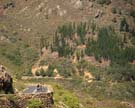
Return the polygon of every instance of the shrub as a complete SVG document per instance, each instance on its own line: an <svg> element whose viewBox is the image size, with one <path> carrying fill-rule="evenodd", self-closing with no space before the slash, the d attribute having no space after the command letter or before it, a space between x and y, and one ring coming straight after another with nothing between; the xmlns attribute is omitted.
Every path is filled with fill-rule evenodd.
<svg viewBox="0 0 135 108"><path fill-rule="evenodd" d="M53 65L49 65L49 67L46 73L46 76L51 77L54 75L54 71L53 73L54 69L54 66Z"/></svg>
<svg viewBox="0 0 135 108"><path fill-rule="evenodd" d="M103 5L104 4L109 5L111 2L111 0L96 0L98 4L102 4Z"/></svg>
<svg viewBox="0 0 135 108"><path fill-rule="evenodd" d="M58 52L60 57L68 57L74 54L74 46L75 45L81 45L85 43L86 34L89 28L89 26L85 23L87 22L82 22L76 25L74 24L76 23L71 24L73 23L65 24L63 25L58 27L53 38L53 42L51 48L52 51L56 51ZM76 40L75 33L77 34L77 38ZM74 44L71 43L76 43L73 45Z"/></svg>
<svg viewBox="0 0 135 108"><path fill-rule="evenodd" d="M46 74L46 76L51 77L53 76L53 71L48 71Z"/></svg>
<svg viewBox="0 0 135 108"><path fill-rule="evenodd" d="M117 13L117 11L116 7L113 7L112 9L112 13L115 14Z"/></svg>
<svg viewBox="0 0 135 108"><path fill-rule="evenodd" d="M107 59L111 60L112 63L124 64L128 62L133 62L131 61L135 60L135 48L133 47L126 47L122 44L124 44L124 40L123 42L122 39L120 39L113 29L109 27L104 27L99 30L98 37L97 41L92 40L88 40L87 45L86 43L86 48L85 53L89 56L95 56L96 59L100 61L101 58ZM128 24L126 22L126 20L123 21L121 26L123 27L122 30L125 30L125 26L124 24ZM122 26L124 25L124 27Z"/></svg>
<svg viewBox="0 0 135 108"><path fill-rule="evenodd" d="M118 47L119 43L119 39L116 34L113 30L112 28L108 27L104 27L100 29L98 35L98 39L97 41L91 40L89 40L86 46L86 54L89 55L94 55L99 61L102 56L103 58L112 60L114 57L115 59L115 57L119 50Z"/></svg>
<svg viewBox="0 0 135 108"><path fill-rule="evenodd" d="M67 108L80 108L79 104L79 100L73 93L68 91L68 90L63 88L63 86L59 85L56 84L55 87L56 94L55 92L54 96L55 100L55 104L59 104L60 100L62 102L64 106L62 107Z"/></svg>
<svg viewBox="0 0 135 108"><path fill-rule="evenodd" d="M130 12L130 17L131 15L134 19L135 17L135 10L131 9Z"/></svg>
<svg viewBox="0 0 135 108"><path fill-rule="evenodd" d="M41 60L39 64L40 66L45 65L46 65L46 61L45 60Z"/></svg>
<svg viewBox="0 0 135 108"><path fill-rule="evenodd" d="M69 108L79 108L79 103L77 98L69 94L64 94L63 96L63 100L65 104L69 106Z"/></svg>
<svg viewBox="0 0 135 108"><path fill-rule="evenodd" d="M17 42L17 38L15 37L10 37L9 40L13 43Z"/></svg>
<svg viewBox="0 0 135 108"><path fill-rule="evenodd" d="M130 81L135 80L135 67L134 67L130 65L125 64L127 65L118 65L114 64L116 65L113 64L108 70L108 72L112 80L113 79L115 81Z"/></svg>
<svg viewBox="0 0 135 108"><path fill-rule="evenodd" d="M46 76L46 72L42 69L41 68L39 73L41 74L39 75L43 77Z"/></svg>
<svg viewBox="0 0 135 108"><path fill-rule="evenodd" d="M123 18L120 23L120 31L122 31L129 32L129 26L126 19L127 18Z"/></svg>
<svg viewBox="0 0 135 108"><path fill-rule="evenodd" d="M40 76L40 72L38 71L36 71L35 74L36 76Z"/></svg>
<svg viewBox="0 0 135 108"><path fill-rule="evenodd" d="M67 60L66 62L65 60L63 61L57 66L58 68L58 70L60 74L61 75L65 77L70 77L73 71L74 71L73 68L73 67L70 61Z"/></svg>
<svg viewBox="0 0 135 108"><path fill-rule="evenodd" d="M43 106L42 102L38 99L30 99L27 104L28 108L41 108Z"/></svg>
<svg viewBox="0 0 135 108"><path fill-rule="evenodd" d="M133 45L135 45L135 37L132 37L132 40L131 41ZM135 32L134 32L135 33ZM135 36L135 35L134 35Z"/></svg>
<svg viewBox="0 0 135 108"><path fill-rule="evenodd" d="M30 68L26 70L25 71L23 74L25 76L32 76L31 68Z"/></svg>
<svg viewBox="0 0 135 108"><path fill-rule="evenodd" d="M85 36L87 32L87 27L86 23L80 23L77 27L77 35L79 36L80 40L80 44L83 44L85 40Z"/></svg>

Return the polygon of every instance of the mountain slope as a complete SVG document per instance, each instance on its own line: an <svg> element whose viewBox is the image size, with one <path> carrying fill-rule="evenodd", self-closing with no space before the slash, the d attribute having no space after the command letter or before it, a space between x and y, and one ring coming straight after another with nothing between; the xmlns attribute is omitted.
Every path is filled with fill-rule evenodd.
<svg viewBox="0 0 135 108"><path fill-rule="evenodd" d="M8 65L14 71L29 71L29 69L23 69L26 68L30 68L35 61L35 57L37 61L37 59L40 54L41 50L44 46L49 46L49 49L53 43L53 38L58 26L62 25L66 23L71 22L78 24L81 22L86 22L91 28L85 32L91 33L95 24L95 27L94 35L97 36L99 29L104 26L109 26L113 27L116 33L117 32L122 38L123 36L129 46L132 43L130 42L135 40L132 36L135 30L134 15L135 12L134 7L134 0L124 0L126 1L120 0L121 1L113 0L110 2L106 2L106 0L88 0L84 1L76 0L70 1L72 0L55 0L57 1L51 0L32 0L34 1L26 0L1 0L0 5L1 3L1 14L0 18L1 22L0 27L1 25L1 42L0 40L1 46L1 58L2 64ZM123 31L119 32L121 25L122 21L125 17L126 21L122 24L128 24L128 32ZM42 41L40 40L44 40L45 45L41 45ZM6 49L8 51L3 51ZM89 34L92 35L94 34Z"/></svg>

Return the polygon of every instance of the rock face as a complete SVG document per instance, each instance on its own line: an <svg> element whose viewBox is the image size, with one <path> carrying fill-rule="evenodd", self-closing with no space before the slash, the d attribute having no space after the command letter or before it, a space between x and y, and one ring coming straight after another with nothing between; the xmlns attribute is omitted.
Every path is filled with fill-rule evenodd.
<svg viewBox="0 0 135 108"><path fill-rule="evenodd" d="M13 83L12 78L7 72L5 67L1 65L0 66L0 91L4 91L6 95L7 94L10 93L14 93L12 83Z"/></svg>

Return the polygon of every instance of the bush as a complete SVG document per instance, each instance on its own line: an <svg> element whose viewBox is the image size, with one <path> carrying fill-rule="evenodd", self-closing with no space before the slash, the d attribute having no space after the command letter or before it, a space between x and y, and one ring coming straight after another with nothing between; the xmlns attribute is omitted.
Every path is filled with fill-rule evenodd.
<svg viewBox="0 0 135 108"><path fill-rule="evenodd" d="M115 14L117 13L117 11L116 7L113 7L112 9L112 13Z"/></svg>
<svg viewBox="0 0 135 108"><path fill-rule="evenodd" d="M39 75L43 77L46 76L46 72L42 69L41 68L39 73L41 74Z"/></svg>
<svg viewBox="0 0 135 108"><path fill-rule="evenodd" d="M32 76L31 68L30 68L26 70L25 71L23 74L23 76Z"/></svg>
<svg viewBox="0 0 135 108"><path fill-rule="evenodd" d="M63 25L58 27L53 38L53 42L51 48L52 51L56 51L58 52L60 57L69 57L73 55L75 50L74 51L75 47L73 46L77 45L81 45L85 43L85 41L86 37L85 37L88 31L89 27L86 23L87 22L82 22L76 25L74 24L76 23L71 24L73 23L65 24ZM77 38L76 40L75 33L77 34ZM94 30L97 27L93 27ZM75 44L72 44L73 43Z"/></svg>
<svg viewBox="0 0 135 108"><path fill-rule="evenodd" d="M40 76L40 72L38 71L36 71L35 74L36 76Z"/></svg>
<svg viewBox="0 0 135 108"><path fill-rule="evenodd" d="M66 89L63 88L63 86L59 85L56 84L55 87L55 91L56 93L54 95L55 100L55 104L59 104L60 100L62 102L64 106L62 107L67 108L80 108L79 103L79 99L71 92Z"/></svg>
<svg viewBox="0 0 135 108"><path fill-rule="evenodd" d="M101 58L107 59L111 60L112 63L124 64L128 62L133 62L131 61L135 60L135 48L133 47L126 47L122 44L124 44L124 41L118 37L114 30L110 27L104 27L99 30L98 37L97 41L92 40L88 40L87 45L86 43L86 48L85 53L89 56L95 56L96 59L100 61ZM125 25L125 20L123 22ZM125 27L126 26L124 26L123 31Z"/></svg>
<svg viewBox="0 0 135 108"><path fill-rule="evenodd" d="M46 76L51 77L53 77L53 71L48 71L46 74Z"/></svg>
<svg viewBox="0 0 135 108"><path fill-rule="evenodd" d="M104 4L109 5L111 2L111 0L96 0L98 4L102 4L103 5Z"/></svg>
<svg viewBox="0 0 135 108"><path fill-rule="evenodd" d="M53 65L49 65L49 67L46 73L46 76L51 77L55 76L54 75L54 71L53 73L55 66Z"/></svg>
<svg viewBox="0 0 135 108"><path fill-rule="evenodd" d="M119 51L118 44L119 46L119 39L116 34L111 27L104 27L100 29L98 35L98 39L97 41L91 40L89 40L86 46L86 54L89 55L94 55L99 61L103 56L103 58L113 60L113 57L114 59L116 55Z"/></svg>
<svg viewBox="0 0 135 108"><path fill-rule="evenodd" d="M43 105L41 101L37 99L30 99L27 104L28 108L39 108L43 107Z"/></svg>
<svg viewBox="0 0 135 108"><path fill-rule="evenodd" d="M113 64L108 70L108 72L112 80L117 81L130 81L135 80L135 67L132 66L127 64L125 65L118 65L114 64L116 65Z"/></svg>
<svg viewBox="0 0 135 108"><path fill-rule="evenodd" d="M131 9L130 12L130 17L131 15L134 19L135 17L135 10Z"/></svg>
<svg viewBox="0 0 135 108"><path fill-rule="evenodd" d="M74 71L73 68L73 66L71 62L67 60L68 61L64 60L62 61L60 61L62 62L58 64L60 65L57 65L58 70L60 75L61 75L65 77L70 77L71 76L73 71Z"/></svg>
<svg viewBox="0 0 135 108"><path fill-rule="evenodd" d="M129 24L127 22L126 18L123 18L120 23L120 31L130 32L129 31Z"/></svg>
<svg viewBox="0 0 135 108"><path fill-rule="evenodd" d="M72 96L73 95L68 94L64 94L63 96L63 100L65 104L69 106L69 108L79 108L79 103L77 98Z"/></svg>

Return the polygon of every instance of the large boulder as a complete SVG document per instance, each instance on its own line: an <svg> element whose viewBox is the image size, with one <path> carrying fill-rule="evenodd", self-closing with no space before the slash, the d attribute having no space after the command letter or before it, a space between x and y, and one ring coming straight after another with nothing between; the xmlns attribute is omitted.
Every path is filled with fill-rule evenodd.
<svg viewBox="0 0 135 108"><path fill-rule="evenodd" d="M0 91L4 91L6 95L7 94L10 93L14 93L13 89L13 85L11 84L13 84L12 77L7 73L5 68L1 65L0 68Z"/></svg>

